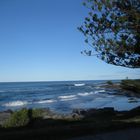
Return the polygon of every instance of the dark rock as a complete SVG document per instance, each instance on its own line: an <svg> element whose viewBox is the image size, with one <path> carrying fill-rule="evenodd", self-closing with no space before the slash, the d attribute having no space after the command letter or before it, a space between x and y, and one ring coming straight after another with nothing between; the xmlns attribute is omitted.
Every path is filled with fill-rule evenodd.
<svg viewBox="0 0 140 140"><path fill-rule="evenodd" d="M126 90L131 91L138 94L140 93L140 80L122 80L121 83L121 85L120 85L122 89Z"/></svg>
<svg viewBox="0 0 140 140"><path fill-rule="evenodd" d="M12 111L8 110L9 111L0 112L0 125L3 125L6 120L9 119L12 113Z"/></svg>
<svg viewBox="0 0 140 140"><path fill-rule="evenodd" d="M73 115L77 114L78 115L84 117L93 117L102 116L100 117L105 116L110 116L115 115L116 111L115 112L114 108L110 107L105 107L107 108L97 109L90 109L86 110L82 109L74 109L73 111Z"/></svg>
<svg viewBox="0 0 140 140"><path fill-rule="evenodd" d="M83 115L84 116L87 112L87 110L83 109L73 109L72 113L78 114L79 115Z"/></svg>
<svg viewBox="0 0 140 140"><path fill-rule="evenodd" d="M110 116L115 115L116 112L115 112L114 108L110 107L105 107L107 108L97 109L91 109L87 110L86 116L84 117L95 117L100 116L101 117L108 116L112 117Z"/></svg>
<svg viewBox="0 0 140 140"><path fill-rule="evenodd" d="M78 120L82 119L82 116L78 114L74 113L73 115L72 113L72 117L74 120Z"/></svg>
<svg viewBox="0 0 140 140"><path fill-rule="evenodd" d="M140 115L140 106L138 107L137 107L127 112L128 115L131 116L135 116Z"/></svg>

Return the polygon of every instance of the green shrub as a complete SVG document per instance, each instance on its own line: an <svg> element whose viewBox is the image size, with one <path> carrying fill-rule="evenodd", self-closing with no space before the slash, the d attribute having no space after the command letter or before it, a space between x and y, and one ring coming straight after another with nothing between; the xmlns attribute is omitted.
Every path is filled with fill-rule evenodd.
<svg viewBox="0 0 140 140"><path fill-rule="evenodd" d="M8 120L3 124L3 127L7 128L12 127L19 127L26 126L29 122L30 120L28 114L28 110L26 109L21 109L23 110L16 111L12 114Z"/></svg>
<svg viewBox="0 0 140 140"><path fill-rule="evenodd" d="M41 118L43 115L43 110L41 109L32 109L32 118Z"/></svg>
<svg viewBox="0 0 140 140"><path fill-rule="evenodd" d="M121 86L123 89L130 90L134 92L140 92L140 80L122 80L121 82Z"/></svg>

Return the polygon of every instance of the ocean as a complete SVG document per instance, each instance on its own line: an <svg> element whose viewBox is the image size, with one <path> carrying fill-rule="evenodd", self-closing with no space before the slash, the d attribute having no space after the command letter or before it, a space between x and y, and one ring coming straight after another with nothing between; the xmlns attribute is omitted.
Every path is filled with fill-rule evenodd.
<svg viewBox="0 0 140 140"><path fill-rule="evenodd" d="M22 82L0 83L0 111L13 110L17 110L23 108L49 108L54 111L56 112L65 113L70 113L74 109L83 108L81 109L100 108L109 107L113 107L117 110L129 110L140 105L140 99L135 97L133 97L133 101L132 102L132 97L120 95L117 93L121 92L115 89L110 89L102 85L106 85L106 81L100 80L96 81L73 81L51 82ZM116 83L120 81L112 81Z"/></svg>

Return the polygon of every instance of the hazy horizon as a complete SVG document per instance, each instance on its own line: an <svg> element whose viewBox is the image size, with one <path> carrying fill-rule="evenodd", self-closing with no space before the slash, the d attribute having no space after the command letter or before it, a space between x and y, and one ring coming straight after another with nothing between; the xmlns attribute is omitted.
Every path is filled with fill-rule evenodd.
<svg viewBox="0 0 140 140"><path fill-rule="evenodd" d="M125 80L127 77L124 79L95 79L91 80L93 79L89 80L55 80L57 81L50 80L46 81L48 80L44 81L5 81L7 82L0 81L0 83L25 83L28 82L26 83L30 82L28 83L32 82L30 83L34 82L32 83L36 82L34 83L39 82L78 82L91 81L118 81ZM137 79L130 78L133 80L139 80L139 78Z"/></svg>

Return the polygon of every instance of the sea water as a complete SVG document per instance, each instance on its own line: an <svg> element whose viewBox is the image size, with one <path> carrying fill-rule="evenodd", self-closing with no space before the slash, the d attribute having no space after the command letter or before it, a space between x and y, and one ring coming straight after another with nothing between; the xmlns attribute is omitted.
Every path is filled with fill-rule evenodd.
<svg viewBox="0 0 140 140"><path fill-rule="evenodd" d="M135 97L135 101L131 102L130 101L132 97L125 96L118 94L121 92L120 91L116 89L112 89L105 87L106 81L99 80L101 81L72 81L50 82L22 82L0 83L0 111L4 111L9 109L11 110L15 110L23 108L49 108L54 111L59 112L66 113L70 112L74 109L81 108L85 109L94 108L113 107L117 110L129 110L140 105L140 99ZM119 83L119 81L118 81L114 81L112 82Z"/></svg>

